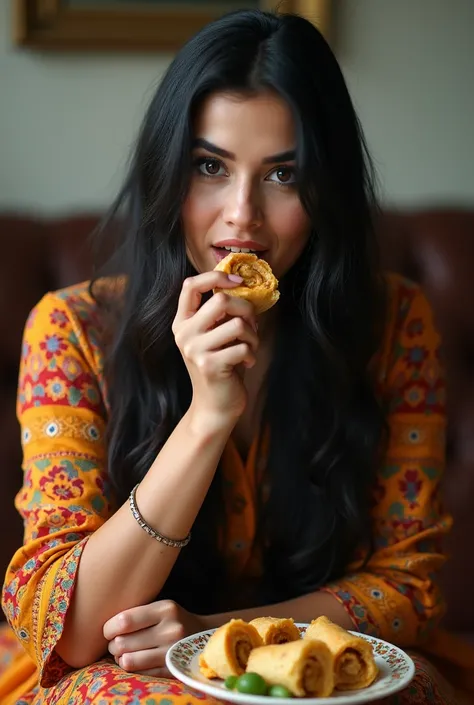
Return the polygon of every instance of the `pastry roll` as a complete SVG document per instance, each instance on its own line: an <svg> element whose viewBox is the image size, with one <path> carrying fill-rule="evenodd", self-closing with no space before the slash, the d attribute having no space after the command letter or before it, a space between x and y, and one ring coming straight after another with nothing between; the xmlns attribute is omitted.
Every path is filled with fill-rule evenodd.
<svg viewBox="0 0 474 705"><path fill-rule="evenodd" d="M366 640L350 633L341 627L333 623L326 616L322 616L310 623L305 634L305 639L316 639L324 641L332 653L335 687L340 690L354 690L367 687L375 680L378 670L374 659L372 645Z"/></svg>
<svg viewBox="0 0 474 705"><path fill-rule="evenodd" d="M238 275L243 278L243 283L232 289L215 289L214 294L221 290L228 295L244 298L253 304L258 315L269 309L277 302L280 296L278 289L278 282L267 262L250 253L231 253L217 264L215 270L230 274Z"/></svg>
<svg viewBox="0 0 474 705"><path fill-rule="evenodd" d="M284 619L269 617L262 617L250 621L250 624L254 626L263 640L264 645L284 643L301 639L299 630L294 623L293 619Z"/></svg>
<svg viewBox="0 0 474 705"><path fill-rule="evenodd" d="M257 673L270 685L283 685L295 696L302 697L328 697L334 690L334 680L331 653L327 645L320 641L301 639L283 644L263 646L252 651L248 659L247 672Z"/></svg>
<svg viewBox="0 0 474 705"><path fill-rule="evenodd" d="M208 678L220 678L224 679L232 675L238 676L245 672L248 658L251 650L263 644L262 639L255 628L242 620L234 619L216 630L209 639L199 658L199 665L201 673Z"/></svg>

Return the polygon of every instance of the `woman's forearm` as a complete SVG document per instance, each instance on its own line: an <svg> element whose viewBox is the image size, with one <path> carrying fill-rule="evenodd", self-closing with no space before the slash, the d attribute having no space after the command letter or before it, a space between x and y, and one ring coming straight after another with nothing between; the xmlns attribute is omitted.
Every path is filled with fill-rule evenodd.
<svg viewBox="0 0 474 705"><path fill-rule="evenodd" d="M208 629L214 628L226 623L232 618L238 618L248 621L258 617L267 616L286 618L293 618L295 622L308 623L320 616L325 615L335 623L348 630L354 630L355 626L342 604L329 592L319 591L280 603L260 607L206 616L201 619Z"/></svg>
<svg viewBox="0 0 474 705"><path fill-rule="evenodd" d="M148 603L159 594L179 554L179 549L168 547L148 535L135 520L127 501L107 522L90 537L84 548L78 570L74 592L67 615L63 634L57 646L57 653L75 669L90 664L102 656L107 651L107 643L102 632L104 623L112 616L131 607ZM140 513L149 525L167 537L177 539L184 538L190 530L207 493L225 445L234 425L224 420L208 419L190 410L178 425L161 451L137 490L136 501Z"/></svg>

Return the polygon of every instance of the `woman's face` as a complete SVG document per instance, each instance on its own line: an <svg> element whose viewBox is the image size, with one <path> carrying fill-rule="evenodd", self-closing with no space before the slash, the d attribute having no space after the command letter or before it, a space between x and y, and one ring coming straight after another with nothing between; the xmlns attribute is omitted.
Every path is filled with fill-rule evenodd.
<svg viewBox="0 0 474 705"><path fill-rule="evenodd" d="M295 159L296 140L294 123L290 109L284 101L274 93L267 92L253 97L224 93L212 94L203 104L194 124L193 173L182 215L188 256L198 272L210 271L229 251L252 250L269 262L277 278L281 278L297 260L309 237L310 225L309 219L300 201L296 184Z"/></svg>

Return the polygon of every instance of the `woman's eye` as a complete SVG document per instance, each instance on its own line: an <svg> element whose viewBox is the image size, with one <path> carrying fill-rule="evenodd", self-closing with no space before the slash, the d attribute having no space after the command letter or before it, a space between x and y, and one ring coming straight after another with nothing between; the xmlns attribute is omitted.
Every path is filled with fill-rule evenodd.
<svg viewBox="0 0 474 705"><path fill-rule="evenodd" d="M267 178L268 180L279 184L280 185L294 185L296 182L296 177L294 168L290 167L277 167Z"/></svg>
<svg viewBox="0 0 474 705"><path fill-rule="evenodd" d="M196 166L200 174L207 176L220 176L225 174L225 168L219 160L211 158L201 158L196 161Z"/></svg>

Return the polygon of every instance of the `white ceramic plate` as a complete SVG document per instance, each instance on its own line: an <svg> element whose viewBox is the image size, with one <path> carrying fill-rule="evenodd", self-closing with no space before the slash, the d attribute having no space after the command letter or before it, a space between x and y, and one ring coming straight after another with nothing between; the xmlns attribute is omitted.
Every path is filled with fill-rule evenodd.
<svg viewBox="0 0 474 705"><path fill-rule="evenodd" d="M172 675L189 687L218 699L245 705L294 705L298 698L287 699L243 694L226 689L222 681L217 679L211 680L206 678L200 673L198 659L208 640L215 630L207 630L182 639L170 648L166 657L166 664ZM334 705L335 700L341 701L341 705L354 705L384 698L407 687L414 675L415 669L412 659L398 647L376 638L358 634L369 641L373 647L375 659L379 672L376 681L367 688L357 691L335 692L330 698L304 698L304 705ZM298 624L301 634L305 632L307 624Z"/></svg>

